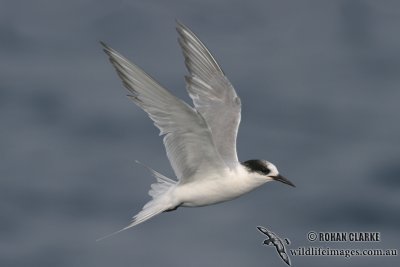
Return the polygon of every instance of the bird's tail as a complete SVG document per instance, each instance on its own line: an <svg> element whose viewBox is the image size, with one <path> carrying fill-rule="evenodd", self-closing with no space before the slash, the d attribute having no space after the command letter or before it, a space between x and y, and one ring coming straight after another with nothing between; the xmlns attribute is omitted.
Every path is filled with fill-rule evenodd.
<svg viewBox="0 0 400 267"><path fill-rule="evenodd" d="M117 234L121 232L137 225L169 209L173 208L170 202L167 194L171 187L175 186L177 182L173 180L168 178L152 169L137 161L137 163L141 164L147 168L152 172L153 176L157 178L157 183L152 184L150 189L149 194L153 199L144 205L141 211L133 217L132 222L127 226L117 231L100 238L95 241L99 241Z"/></svg>

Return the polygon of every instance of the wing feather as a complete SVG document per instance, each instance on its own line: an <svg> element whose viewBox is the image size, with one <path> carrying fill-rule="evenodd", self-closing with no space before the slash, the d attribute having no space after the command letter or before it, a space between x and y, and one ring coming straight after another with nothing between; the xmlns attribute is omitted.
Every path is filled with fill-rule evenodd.
<svg viewBox="0 0 400 267"><path fill-rule="evenodd" d="M117 52L102 42L105 52L109 57L110 61L115 68L124 85L131 93L130 97L134 103L144 110L154 122L155 126L160 130L160 135L164 135L164 143L169 161L178 179L182 182L188 182L195 174L207 169L221 170L227 166L218 153L213 141L211 133L205 120L197 111L173 95L137 66L130 62Z"/></svg>
<svg viewBox="0 0 400 267"><path fill-rule="evenodd" d="M185 64L190 74L185 77L188 92L193 101L195 107L205 119L211 130L212 136L218 152L224 161L230 168L234 168L238 163L238 159L236 149L236 141L241 115L241 102L233 87L216 61L206 47L192 31L182 24L178 22L177 29L179 36L178 40L183 52L185 60Z"/></svg>

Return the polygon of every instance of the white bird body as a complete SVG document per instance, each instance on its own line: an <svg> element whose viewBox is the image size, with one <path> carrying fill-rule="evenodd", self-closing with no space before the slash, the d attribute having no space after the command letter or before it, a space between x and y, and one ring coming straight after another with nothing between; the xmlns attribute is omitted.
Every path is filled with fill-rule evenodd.
<svg viewBox="0 0 400 267"><path fill-rule="evenodd" d="M149 194L152 198L133 219L132 223L114 234L122 231L143 222L160 213L173 210L181 206L188 207L194 207L210 205L234 199L256 188L269 181L276 180L294 186L290 181L280 175L275 165L267 161L261 160L250 160L240 164L236 151L236 139L241 116L241 102L235 90L211 54L195 34L182 24L178 22L179 43L182 48L189 74L186 78L187 90L193 101L194 107L177 98L164 88L137 66L127 60L119 53L103 43L104 49L126 88L130 91L133 102L146 112L160 131L160 135L164 135L164 140L167 156L178 180L171 179L149 168L157 179L157 183L152 184Z"/></svg>
<svg viewBox="0 0 400 267"><path fill-rule="evenodd" d="M202 177L195 178L194 182L179 184L176 185L171 192L171 194L175 200L178 200L178 203L182 203L181 205L185 207L194 207L210 205L231 200L251 191L256 188L267 182L267 179L258 177L259 175L255 174L252 176L248 174L244 167L239 166L234 170L227 169L218 174L212 173L206 174L202 174Z"/></svg>

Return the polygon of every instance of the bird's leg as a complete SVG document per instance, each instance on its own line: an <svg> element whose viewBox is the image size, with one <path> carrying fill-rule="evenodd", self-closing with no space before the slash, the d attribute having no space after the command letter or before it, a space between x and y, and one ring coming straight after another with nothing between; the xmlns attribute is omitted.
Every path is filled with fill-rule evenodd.
<svg viewBox="0 0 400 267"><path fill-rule="evenodd" d="M175 210L182 205L178 205L173 208L168 209L162 212L170 212Z"/></svg>

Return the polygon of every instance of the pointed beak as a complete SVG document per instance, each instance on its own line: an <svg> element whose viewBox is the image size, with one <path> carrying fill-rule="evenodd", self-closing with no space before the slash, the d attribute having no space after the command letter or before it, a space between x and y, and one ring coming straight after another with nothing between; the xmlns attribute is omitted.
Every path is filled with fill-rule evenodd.
<svg viewBox="0 0 400 267"><path fill-rule="evenodd" d="M296 187L293 183L283 176L279 174L276 176L271 177L276 181L278 181L291 186L294 187Z"/></svg>

